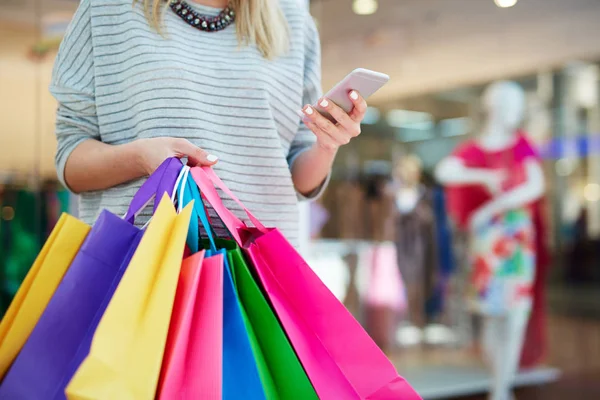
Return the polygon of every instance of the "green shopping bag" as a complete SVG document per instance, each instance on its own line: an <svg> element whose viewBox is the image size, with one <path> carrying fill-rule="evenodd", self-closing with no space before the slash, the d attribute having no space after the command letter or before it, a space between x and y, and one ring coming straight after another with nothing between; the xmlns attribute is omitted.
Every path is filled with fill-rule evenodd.
<svg viewBox="0 0 600 400"><path fill-rule="evenodd" d="M249 335L266 395L268 399L295 399L318 400L318 397L275 314L268 303L253 277L241 251L235 242L224 240L217 240L217 246L226 249L229 263L233 273L234 282L241 304L247 331Z"/></svg>

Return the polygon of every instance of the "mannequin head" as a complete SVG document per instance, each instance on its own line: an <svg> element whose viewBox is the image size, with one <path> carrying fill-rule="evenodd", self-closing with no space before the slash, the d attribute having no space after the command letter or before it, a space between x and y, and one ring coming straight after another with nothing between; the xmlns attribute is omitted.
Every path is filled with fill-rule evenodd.
<svg viewBox="0 0 600 400"><path fill-rule="evenodd" d="M400 158L395 167L393 172L394 174L394 178L398 181L404 186L412 187L416 186L420 183L422 170L422 165L421 161L417 156L413 155L408 155Z"/></svg>
<svg viewBox="0 0 600 400"><path fill-rule="evenodd" d="M505 81L502 81L491 84L485 91L483 97L483 106L487 115L488 133L497 132L514 132L523 121L525 108L525 94L521 86L514 82Z"/></svg>

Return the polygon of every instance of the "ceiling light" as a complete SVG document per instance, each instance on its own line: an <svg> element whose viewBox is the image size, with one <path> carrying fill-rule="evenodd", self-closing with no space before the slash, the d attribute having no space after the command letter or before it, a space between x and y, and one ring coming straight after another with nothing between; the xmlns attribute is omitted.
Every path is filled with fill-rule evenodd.
<svg viewBox="0 0 600 400"><path fill-rule="evenodd" d="M494 0L495 3L498 7L503 8L508 8L512 7L516 4L518 0Z"/></svg>
<svg viewBox="0 0 600 400"><path fill-rule="evenodd" d="M352 7L354 12L359 15L370 15L376 12L378 8L378 4L377 0L354 0Z"/></svg>

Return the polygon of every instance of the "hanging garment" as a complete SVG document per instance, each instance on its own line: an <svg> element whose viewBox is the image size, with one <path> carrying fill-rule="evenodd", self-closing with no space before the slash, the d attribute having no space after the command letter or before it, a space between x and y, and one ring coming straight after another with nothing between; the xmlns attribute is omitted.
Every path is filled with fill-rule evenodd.
<svg viewBox="0 0 600 400"><path fill-rule="evenodd" d="M443 188L438 186L433 189L433 209L435 217L435 238L437 258L436 271L433 272L437 278L427 302L427 317L432 319L437 317L444 312L449 281L454 271L455 267L454 253L452 247L452 234L450 225L448 219L446 207L446 200Z"/></svg>
<svg viewBox="0 0 600 400"><path fill-rule="evenodd" d="M392 242L385 242L371 245L361 252L361 258L365 264L361 265L361 269L366 270L367 277L366 282L366 328L368 333L384 352L389 352L394 341L395 329L399 316L405 312L407 304L406 292L397 262L396 245Z"/></svg>
<svg viewBox="0 0 600 400"><path fill-rule="evenodd" d="M413 207L408 207L407 202L398 201L403 196L397 196L395 215L394 222L395 241L397 249L398 265L407 290L409 313L411 321L421 327L426 324L425 311L426 301L431 290L432 275L434 271L433 264L435 249L433 245L434 233L434 217L430 199L430 195L424 187L420 186L416 189L417 197L413 199Z"/></svg>

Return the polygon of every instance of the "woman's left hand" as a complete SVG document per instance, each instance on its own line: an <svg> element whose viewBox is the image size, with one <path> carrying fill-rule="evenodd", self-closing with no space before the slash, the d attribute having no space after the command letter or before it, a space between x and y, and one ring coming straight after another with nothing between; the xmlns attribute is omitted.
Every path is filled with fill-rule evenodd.
<svg viewBox="0 0 600 400"><path fill-rule="evenodd" d="M322 148L330 152L335 153L341 146L349 143L351 139L360 135L361 131L360 124L364 117L367 107L367 103L357 91L352 91L347 94L354 106L352 110L348 113L328 99L324 98L320 99L318 103L320 107L327 111L335 120L335 123L326 118L322 115L311 105L306 105L302 111L304 124L317 136L317 144Z"/></svg>

